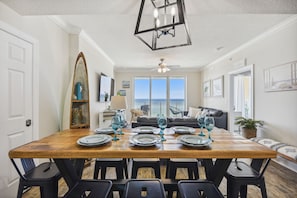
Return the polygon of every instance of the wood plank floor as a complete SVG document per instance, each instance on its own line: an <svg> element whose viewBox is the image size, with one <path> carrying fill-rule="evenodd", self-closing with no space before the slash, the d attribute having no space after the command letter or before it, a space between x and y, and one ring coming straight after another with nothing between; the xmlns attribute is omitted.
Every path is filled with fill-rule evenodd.
<svg viewBox="0 0 297 198"><path fill-rule="evenodd" d="M268 196L270 198L297 198L297 173L294 172L278 164L273 161L269 165L265 174L266 185ZM253 198L261 198L261 194L259 188L252 186L248 186L248 197ZM40 197L39 192L39 188L34 187L27 192L23 194L23 198L36 198ZM150 178L154 177L153 171L146 168L139 171L139 178ZM92 178L93 174L94 162L92 164L84 169L83 178ZM62 178L59 184L59 195L61 198L66 191L67 193L67 188ZM181 179L187 177L187 172L183 169L179 169L177 177ZM222 193L226 196L226 180L224 179L219 187ZM107 177L111 179L115 178L114 169L110 168L107 172ZM204 169L201 167L199 167L200 178L204 178ZM165 166L162 166L161 169L162 178L165 178ZM117 197L117 194L113 194Z"/></svg>

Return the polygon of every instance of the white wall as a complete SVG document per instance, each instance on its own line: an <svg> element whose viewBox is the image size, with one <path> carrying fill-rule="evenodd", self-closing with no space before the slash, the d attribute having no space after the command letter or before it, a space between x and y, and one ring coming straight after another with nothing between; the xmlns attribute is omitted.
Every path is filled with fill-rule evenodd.
<svg viewBox="0 0 297 198"><path fill-rule="evenodd" d="M134 88L134 77L159 76L185 76L187 80L187 87L186 85L187 93L187 107L191 106L193 107L197 107L202 104L201 103L200 99L201 94L200 91L201 89L200 72L196 71L186 72L171 71L165 74L166 75L161 75L156 72L134 71L135 72L127 71L125 72L121 71L117 71L119 72L115 72L115 94L116 94L118 90L126 90L127 98L128 108L126 112L127 120L130 121L131 117L130 109L133 108ZM130 88L125 88L127 89L122 88L122 82L123 80L128 81L130 81Z"/></svg>
<svg viewBox="0 0 297 198"><path fill-rule="evenodd" d="M237 61L246 58L247 62L247 65L254 64L254 76L255 90L254 113L255 119L264 120L265 126L260 135L266 137L274 138L279 141L297 146L296 138L297 140L297 91L265 92L264 87L264 79L263 70L272 66L297 60L297 17L295 16L274 30L267 33L247 44L238 51L211 65L205 68L201 75L202 81L215 78L223 74L225 78L225 93L224 98L216 98L212 97L206 98L202 98L204 106L211 106L222 109L228 110L228 96L229 94L228 89L229 85L227 73L237 68L233 64Z"/></svg>
<svg viewBox="0 0 297 198"><path fill-rule="evenodd" d="M0 20L36 39L39 43L39 122L39 136L42 137L47 135L60 129L62 115L63 115L64 96L67 87L65 83L69 77L68 69L69 61L69 52L68 45L69 47L68 34L46 17L41 16L33 17L27 16L25 17L21 16L0 2Z"/></svg>

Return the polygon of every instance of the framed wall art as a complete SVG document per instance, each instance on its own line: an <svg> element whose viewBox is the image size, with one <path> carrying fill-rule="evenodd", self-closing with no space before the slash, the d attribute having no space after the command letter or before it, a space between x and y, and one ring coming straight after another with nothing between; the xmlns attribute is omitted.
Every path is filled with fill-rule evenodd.
<svg viewBox="0 0 297 198"><path fill-rule="evenodd" d="M130 81L127 81L123 80L122 83L122 88L130 88Z"/></svg>
<svg viewBox="0 0 297 198"><path fill-rule="evenodd" d="M292 61L294 62L291 62L275 66L264 70L264 83L265 91L282 91L297 90L297 61Z"/></svg>
<svg viewBox="0 0 297 198"><path fill-rule="evenodd" d="M212 80L212 96L214 96L223 97L224 91L224 80L223 76L220 77Z"/></svg>
<svg viewBox="0 0 297 198"><path fill-rule="evenodd" d="M203 91L204 97L206 97L210 96L211 91L210 88L211 88L210 85L210 80L206 81L203 83Z"/></svg>

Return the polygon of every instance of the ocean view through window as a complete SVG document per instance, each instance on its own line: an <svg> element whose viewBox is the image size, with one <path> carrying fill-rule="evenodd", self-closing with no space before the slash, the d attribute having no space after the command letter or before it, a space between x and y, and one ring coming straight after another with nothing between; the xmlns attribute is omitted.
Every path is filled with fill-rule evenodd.
<svg viewBox="0 0 297 198"><path fill-rule="evenodd" d="M174 117L178 117L182 116L181 112L185 110L185 94L186 96L185 89L185 77L136 77L134 80L134 108L143 110L145 115L152 116L156 116L159 114L163 114L166 116ZM176 111L172 111L173 108Z"/></svg>

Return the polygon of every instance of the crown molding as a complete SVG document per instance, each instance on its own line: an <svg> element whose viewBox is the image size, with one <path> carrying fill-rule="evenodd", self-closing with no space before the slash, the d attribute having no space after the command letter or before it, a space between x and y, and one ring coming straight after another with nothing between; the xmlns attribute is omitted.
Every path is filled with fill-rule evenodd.
<svg viewBox="0 0 297 198"><path fill-rule="evenodd" d="M82 29L77 27L77 26L72 25L62 20L60 17L56 16L48 16L48 18L54 22L54 23L60 27L66 32L70 34L81 34L79 33L83 30Z"/></svg>
<svg viewBox="0 0 297 198"><path fill-rule="evenodd" d="M51 20L65 31L70 34L76 34L78 35L87 42L93 47L98 50L98 52L102 54L112 65L115 65L113 60L107 55L103 49L99 47L93 39L82 29L72 25L66 22L59 17L57 16L49 16L47 17Z"/></svg>
<svg viewBox="0 0 297 198"><path fill-rule="evenodd" d="M102 48L98 46L94 40L93 40L83 29L80 33L81 38L88 42L89 44L97 50L98 50L98 52L104 56L113 66L115 65L114 61L108 56Z"/></svg>

